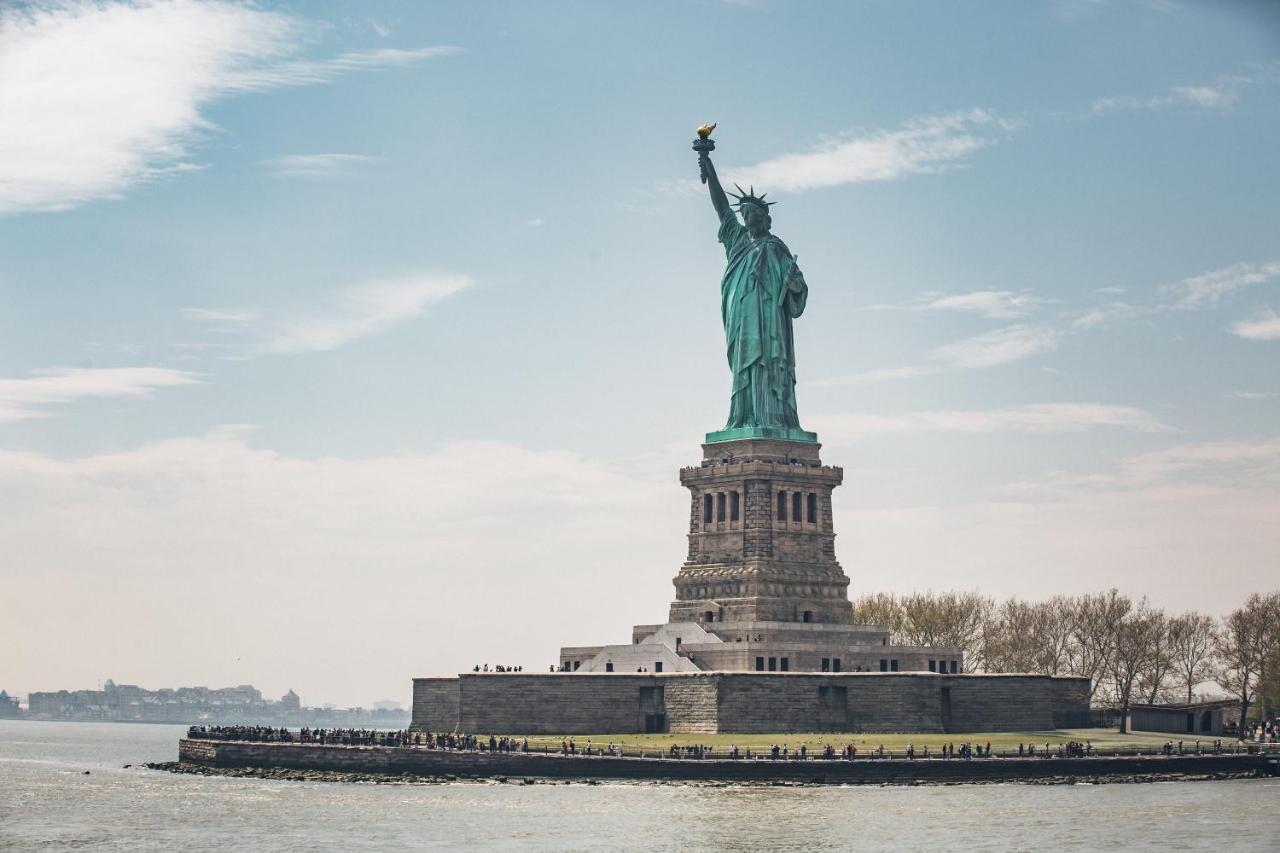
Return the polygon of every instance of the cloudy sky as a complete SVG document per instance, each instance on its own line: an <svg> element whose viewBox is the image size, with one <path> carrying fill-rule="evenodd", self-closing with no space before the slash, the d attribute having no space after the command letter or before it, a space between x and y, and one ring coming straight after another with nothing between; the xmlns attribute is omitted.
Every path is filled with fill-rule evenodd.
<svg viewBox="0 0 1280 853"><path fill-rule="evenodd" d="M294 687L308 704L407 700L411 676L454 672L483 661L546 668L560 645L627 641L631 624L662 621L683 554L688 505L676 469L698 461L701 435L724 424L728 385L716 288L723 258L689 142L699 122L718 121L716 162L727 177L771 193L776 231L800 257L812 292L796 330L801 420L846 475L836 503L839 554L855 593L957 588L1031 597L1115 587L1170 608L1221 612L1280 576L1280 11L1265 2L830 3L699 0L675 3L175 3L7 3L0 16L0 687L12 692L92 686L105 677L150 686L253 683L274 696Z"/></svg>

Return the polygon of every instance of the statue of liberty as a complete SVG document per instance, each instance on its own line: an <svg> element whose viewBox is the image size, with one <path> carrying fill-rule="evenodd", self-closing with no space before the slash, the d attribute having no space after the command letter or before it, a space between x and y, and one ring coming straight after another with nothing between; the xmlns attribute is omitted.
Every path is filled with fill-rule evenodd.
<svg viewBox="0 0 1280 853"><path fill-rule="evenodd" d="M695 141L703 182L708 185L711 200L720 220L718 239L725 247L727 263L721 282L721 306L732 385L729 415L724 429L707 435L708 442L750 438L767 438L816 442L816 434L800 429L795 396L795 360L792 321L803 314L809 289L794 257L782 240L771 233L770 202L754 194L754 188L735 194L740 220L721 185L709 155L715 144L709 137L713 125L698 128L699 139Z"/></svg>

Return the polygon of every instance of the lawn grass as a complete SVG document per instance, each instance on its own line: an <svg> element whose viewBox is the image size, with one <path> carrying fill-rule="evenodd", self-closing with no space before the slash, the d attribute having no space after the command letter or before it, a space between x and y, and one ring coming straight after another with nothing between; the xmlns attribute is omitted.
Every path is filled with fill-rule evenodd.
<svg viewBox="0 0 1280 853"><path fill-rule="evenodd" d="M995 752L1006 750L1016 753L1019 744L1034 744L1039 752L1047 743L1052 748L1069 741L1091 742L1095 750L1108 752L1114 749L1159 751L1167 739L1178 740L1174 735L1144 732L1121 734L1112 729L1089 728L1018 732L933 733L881 734L851 733L720 734L676 733L652 734L595 734L527 735L530 749L558 751L563 740L572 738L578 750L585 750L589 740L593 749L604 747L611 743L629 754L665 752L672 746L711 746L718 752L727 752L730 746L737 745L740 750L766 751L774 745L787 746L792 752L804 745L809 753L820 752L829 744L838 751L848 744L854 744L862 755L883 746L886 751L901 753L910 743L919 755L927 745L931 753L937 752L944 744L990 744ZM1194 746L1195 740L1183 737L1188 750ZM1207 746L1214 739L1206 737L1200 743Z"/></svg>

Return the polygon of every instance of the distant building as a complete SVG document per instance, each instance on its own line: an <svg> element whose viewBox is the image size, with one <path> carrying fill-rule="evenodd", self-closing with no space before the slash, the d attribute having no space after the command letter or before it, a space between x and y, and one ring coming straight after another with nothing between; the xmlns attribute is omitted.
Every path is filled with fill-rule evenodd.
<svg viewBox="0 0 1280 853"><path fill-rule="evenodd" d="M1143 704L1130 706L1130 726L1131 730L1190 735L1219 736L1224 733L1224 716L1229 716L1233 706L1239 708L1235 699L1178 704L1158 705Z"/></svg>
<svg viewBox="0 0 1280 853"><path fill-rule="evenodd" d="M267 719L280 716L285 710L298 710L296 695L292 708L264 700L260 691L250 685L213 689L202 686L148 690L136 685L119 685L109 678L100 690L85 690L30 693L28 703L29 715L34 719L92 721L173 722Z"/></svg>
<svg viewBox="0 0 1280 853"><path fill-rule="evenodd" d="M244 724L298 727L303 726L367 726L396 729L408 722L408 712L398 708L390 710L303 708L299 695L291 689L277 701L264 699L260 690L250 685L221 688L199 686L149 690L136 685L119 685L108 678L101 690L85 690L30 693L28 700L28 718L43 720L180 723L191 724ZM5 709L0 706L0 717L6 716ZM10 700L16 709L17 699Z"/></svg>
<svg viewBox="0 0 1280 853"><path fill-rule="evenodd" d="M0 718L16 718L20 716L19 698L9 696L6 691L0 689Z"/></svg>
<svg viewBox="0 0 1280 853"><path fill-rule="evenodd" d="M391 700L381 700L373 702L373 707L375 711L387 711L398 712L404 710L403 706L399 701Z"/></svg>

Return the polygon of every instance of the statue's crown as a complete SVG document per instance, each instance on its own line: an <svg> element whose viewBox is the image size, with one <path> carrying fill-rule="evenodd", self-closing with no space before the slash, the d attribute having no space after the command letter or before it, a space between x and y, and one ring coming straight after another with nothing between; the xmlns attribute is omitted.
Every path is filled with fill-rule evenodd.
<svg viewBox="0 0 1280 853"><path fill-rule="evenodd" d="M735 183L735 188L739 191L735 194L731 193L737 200L735 204L740 210L743 205L750 204L756 205L767 212L769 207L776 203L764 201L768 193L763 193L758 196L754 195L754 188L752 185L745 193L740 186Z"/></svg>

